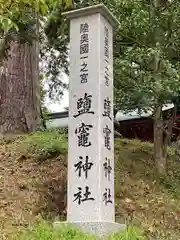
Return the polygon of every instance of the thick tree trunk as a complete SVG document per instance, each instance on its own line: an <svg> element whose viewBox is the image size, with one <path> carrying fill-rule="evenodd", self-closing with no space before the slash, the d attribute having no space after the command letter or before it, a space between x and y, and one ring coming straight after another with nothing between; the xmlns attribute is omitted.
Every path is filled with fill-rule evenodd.
<svg viewBox="0 0 180 240"><path fill-rule="evenodd" d="M15 42L11 42L8 59L3 65L0 70L0 134L9 133L24 133L31 132L35 131L40 121L40 100L39 77L39 46L37 41L33 41L32 44L26 43L22 44ZM39 23L38 18L36 14L32 13L36 22L34 26L34 31L37 36L39 29Z"/></svg>
<svg viewBox="0 0 180 240"><path fill-rule="evenodd" d="M35 131L39 120L39 104L38 81L38 62L37 47L36 43L31 45L26 43L27 44L21 44L13 42L10 49L9 53L9 57L1 69L0 76L0 133L23 133Z"/></svg>
<svg viewBox="0 0 180 240"><path fill-rule="evenodd" d="M156 109L154 115L154 157L156 164L156 168L159 174L164 174L166 170L166 157L167 145L165 149L164 147L164 143L163 132L164 127L163 126L162 111L162 107L160 104Z"/></svg>

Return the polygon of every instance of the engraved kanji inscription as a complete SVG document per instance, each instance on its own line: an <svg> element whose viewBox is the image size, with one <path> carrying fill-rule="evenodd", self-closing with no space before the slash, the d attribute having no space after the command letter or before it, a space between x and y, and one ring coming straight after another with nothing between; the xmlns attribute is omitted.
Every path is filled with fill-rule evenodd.
<svg viewBox="0 0 180 240"><path fill-rule="evenodd" d="M81 83L87 83L88 79L88 73L83 73L81 74L80 75L80 79Z"/></svg>
<svg viewBox="0 0 180 240"><path fill-rule="evenodd" d="M80 45L80 54L84 54L89 52L89 44L88 43Z"/></svg>
<svg viewBox="0 0 180 240"><path fill-rule="evenodd" d="M78 176L80 177L82 176L82 172L84 172L86 180L88 177L88 171L91 170L91 169L93 165L93 163L89 161L89 157L87 156L85 157L85 161L83 161L83 157L81 155L79 158L79 162L75 164L74 163L75 171L78 172Z"/></svg>
<svg viewBox="0 0 180 240"><path fill-rule="evenodd" d="M109 58L109 32L107 27L105 25L105 33L104 48L104 53L106 58Z"/></svg>
<svg viewBox="0 0 180 240"><path fill-rule="evenodd" d="M113 203L112 200L111 190L108 188L107 189L106 187L105 192L103 195L103 201L105 202L105 206L106 205L110 203L112 204Z"/></svg>
<svg viewBox="0 0 180 240"><path fill-rule="evenodd" d="M105 100L104 98L104 113L102 115L107 117L111 120L112 120L111 115L111 102L108 96Z"/></svg>
<svg viewBox="0 0 180 240"><path fill-rule="evenodd" d="M110 182L110 177L112 170L112 168L110 164L110 159L106 157L105 159L105 163L103 165L106 179L107 177Z"/></svg>
<svg viewBox="0 0 180 240"><path fill-rule="evenodd" d="M75 134L77 135L78 139L78 146L87 147L91 146L92 144L90 140L89 142L89 134L90 136L89 132L92 127L93 129L93 125L82 123L81 124L77 129L76 127Z"/></svg>
<svg viewBox="0 0 180 240"><path fill-rule="evenodd" d="M84 60L83 63L81 65L80 72L84 72L82 73L87 72L88 72L87 64Z"/></svg>
<svg viewBox="0 0 180 240"><path fill-rule="evenodd" d="M78 113L72 116L76 118L77 117L81 115L86 113L87 114L94 114L94 111L91 111L92 103L92 95L88 95L86 92L84 95L84 97L78 99L77 103L77 107Z"/></svg>
<svg viewBox="0 0 180 240"><path fill-rule="evenodd" d="M109 38L109 31L107 27L107 26L104 27L105 33L105 37Z"/></svg>
<svg viewBox="0 0 180 240"><path fill-rule="evenodd" d="M82 202L89 201L93 201L96 199L90 195L92 194L90 191L88 186L85 187L85 191L83 194L82 189L81 187L78 187L78 192L74 194L74 198L73 202L77 202L80 206Z"/></svg>
<svg viewBox="0 0 180 240"><path fill-rule="evenodd" d="M81 75L80 73L80 79L81 83L87 83L88 79L88 71L87 64L84 60L83 63L81 65L80 71Z"/></svg>
<svg viewBox="0 0 180 240"><path fill-rule="evenodd" d="M105 68L105 77L104 75L105 79L105 85L108 86L109 86L109 70L107 66Z"/></svg>
<svg viewBox="0 0 180 240"><path fill-rule="evenodd" d="M87 33L86 35L85 33L81 35L80 38L80 43L81 45L85 43L88 43L89 42L89 38Z"/></svg>
<svg viewBox="0 0 180 240"><path fill-rule="evenodd" d="M82 24L80 24L80 33L85 33L89 32L89 25L86 23Z"/></svg>
<svg viewBox="0 0 180 240"><path fill-rule="evenodd" d="M108 126L107 124L105 128L103 128L104 138L104 146L109 150L111 150L110 141L110 137L111 131Z"/></svg>

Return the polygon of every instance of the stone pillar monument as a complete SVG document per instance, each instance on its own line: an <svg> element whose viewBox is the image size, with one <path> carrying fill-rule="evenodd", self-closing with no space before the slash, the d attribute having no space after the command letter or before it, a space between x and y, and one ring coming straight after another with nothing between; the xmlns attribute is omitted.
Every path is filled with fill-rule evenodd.
<svg viewBox="0 0 180 240"><path fill-rule="evenodd" d="M112 26L118 25L118 22L104 5L101 4L90 7L80 9L64 13L65 17L70 19L70 85L69 93L70 97L69 104L69 131L68 166L68 190L67 221L78 227L83 231L100 235L106 235L119 230L124 229L125 225L115 224L114 169L114 140L113 117L113 35Z"/></svg>

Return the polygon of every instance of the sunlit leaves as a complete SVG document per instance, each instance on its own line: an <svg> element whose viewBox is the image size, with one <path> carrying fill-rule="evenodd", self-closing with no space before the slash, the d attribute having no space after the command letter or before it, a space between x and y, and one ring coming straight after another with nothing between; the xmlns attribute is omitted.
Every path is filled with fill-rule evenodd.
<svg viewBox="0 0 180 240"><path fill-rule="evenodd" d="M64 8L69 8L71 5L71 0L65 0L67 1L59 0L35 0L31 1L27 0L0 0L0 17L1 31L5 31L6 32L12 28L16 28L17 31L18 29L18 25L16 21L19 16L22 16L23 13L26 12L27 8L30 9L35 12L44 16L47 14L49 9L59 5L64 4Z"/></svg>
<svg viewBox="0 0 180 240"><path fill-rule="evenodd" d="M15 41L26 42L30 42L37 37L35 30L35 25L37 22L36 16L40 17L45 16L51 14L52 9L56 8L61 5L63 5L64 9L68 9L72 4L71 0L32 0L34 1L28 0L0 0L0 38L5 40L1 40L0 47L0 64L7 56L7 52L10 42Z"/></svg>
<svg viewBox="0 0 180 240"><path fill-rule="evenodd" d="M6 34L11 28L15 28L16 30L17 31L18 31L18 27L15 22L14 23L11 19L4 16L1 16L0 19L0 25L1 27L4 31Z"/></svg>

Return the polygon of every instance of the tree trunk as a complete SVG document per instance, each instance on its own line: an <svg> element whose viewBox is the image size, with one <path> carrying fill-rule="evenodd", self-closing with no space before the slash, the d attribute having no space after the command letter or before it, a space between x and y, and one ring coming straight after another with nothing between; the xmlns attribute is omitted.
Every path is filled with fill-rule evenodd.
<svg viewBox="0 0 180 240"><path fill-rule="evenodd" d="M157 105L155 109L154 116L154 160L155 158L157 172L160 174L164 174L166 171L167 151L167 144L168 139L164 133L164 124L162 116L162 104L159 103L158 98L157 101ZM162 6L162 1L160 0L153 0L152 3L152 15L153 21L156 21L157 13L157 9ZM154 45L158 45L156 44L162 41L161 28L158 26L154 28ZM161 69L159 68L161 61L159 54L155 54L154 59L154 73L155 75L160 72L161 72Z"/></svg>
<svg viewBox="0 0 180 240"><path fill-rule="evenodd" d="M167 151L167 145L164 149L163 133L163 129L164 129L163 125L162 112L162 107L160 104L156 109L154 115L154 157L156 164L156 168L159 174L164 174L166 170L166 154L165 150Z"/></svg>
<svg viewBox="0 0 180 240"><path fill-rule="evenodd" d="M39 74L38 63L39 65L38 56L38 47L37 42L33 42L31 45L27 43L21 44L16 42L12 42L10 48L8 60L4 63L2 68L0 70L0 133L23 133L32 132L36 130L37 125L39 122L39 88L38 86Z"/></svg>
<svg viewBox="0 0 180 240"><path fill-rule="evenodd" d="M13 133L18 132L18 133L34 131L36 129L37 113L36 109L35 86L35 74L33 73L34 69L34 52L29 44L11 43L11 48L9 52L9 56L8 60L4 64L1 74L0 85L0 133Z"/></svg>

